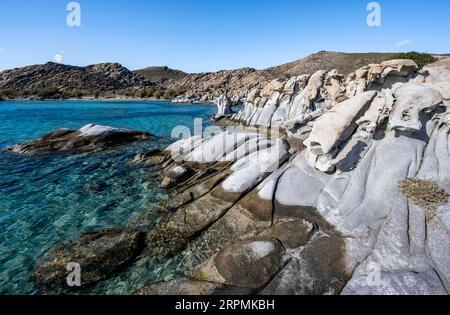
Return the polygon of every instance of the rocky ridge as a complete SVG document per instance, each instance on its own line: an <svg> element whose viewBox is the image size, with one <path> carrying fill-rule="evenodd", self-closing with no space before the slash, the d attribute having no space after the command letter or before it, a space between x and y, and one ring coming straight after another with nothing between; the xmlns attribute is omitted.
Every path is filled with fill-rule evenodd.
<svg viewBox="0 0 450 315"><path fill-rule="evenodd" d="M318 71L323 70L327 72L336 69L345 76L361 67L371 63L379 63L389 60L393 54L389 53L346 53L322 51L296 61L267 69L259 70L251 68L246 68L235 70L220 71L213 73L207 73L191 74L180 80L168 82L167 88L172 89L177 89L187 91L179 98L186 102L200 101L202 102L213 101L223 93L232 99L241 98L245 98L252 89L264 87L269 81L280 78L283 79L295 76L309 75Z"/></svg>

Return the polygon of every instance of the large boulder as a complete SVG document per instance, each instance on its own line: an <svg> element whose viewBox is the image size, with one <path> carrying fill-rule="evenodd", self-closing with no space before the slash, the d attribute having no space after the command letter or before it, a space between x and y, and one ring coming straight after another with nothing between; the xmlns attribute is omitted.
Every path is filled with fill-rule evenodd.
<svg viewBox="0 0 450 315"><path fill-rule="evenodd" d="M374 91L363 93L349 100L339 104L334 107L329 111L320 117L315 124L310 136L304 143L312 154L317 155L333 154L333 152L340 143L345 141L350 137L357 126L356 122L368 108L372 100L377 93Z"/></svg>
<svg viewBox="0 0 450 315"><path fill-rule="evenodd" d="M231 99L227 96L226 95L222 95L214 102L217 106L218 111L214 117L215 119L219 119L224 117L229 116L233 113L231 108L233 104Z"/></svg>
<svg viewBox="0 0 450 315"><path fill-rule="evenodd" d="M78 130L63 129L59 129L50 133L37 140L22 144L18 144L8 148L6 150L20 155L28 154L51 153L53 152L76 153L88 152L105 149L119 145L148 139L152 136L148 132L134 131L112 127L89 124Z"/></svg>
<svg viewBox="0 0 450 315"><path fill-rule="evenodd" d="M422 124L420 120L420 114L424 111L429 111L434 110L437 106L443 102L442 96L438 90L422 85L412 83L408 83L400 86L394 90L394 94L397 101L396 102L394 110L391 115L389 121L389 128L395 130L414 132L412 131L418 131L422 128Z"/></svg>
<svg viewBox="0 0 450 315"><path fill-rule="evenodd" d="M273 277L283 266L283 255L285 250L279 241L271 238L263 238L256 238L241 242L226 248L218 253L215 257L211 258L205 265L197 270L194 277L195 279L210 282L246 288L257 289L262 287L270 281Z"/></svg>

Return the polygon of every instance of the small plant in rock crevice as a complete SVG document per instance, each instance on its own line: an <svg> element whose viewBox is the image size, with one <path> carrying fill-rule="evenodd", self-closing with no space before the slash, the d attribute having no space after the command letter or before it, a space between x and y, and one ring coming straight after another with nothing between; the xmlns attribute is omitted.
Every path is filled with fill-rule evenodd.
<svg viewBox="0 0 450 315"><path fill-rule="evenodd" d="M425 210L426 215L427 223L434 223L438 207L448 202L449 195L436 182L410 178L400 182L400 186L399 187L402 193L414 204L420 207Z"/></svg>

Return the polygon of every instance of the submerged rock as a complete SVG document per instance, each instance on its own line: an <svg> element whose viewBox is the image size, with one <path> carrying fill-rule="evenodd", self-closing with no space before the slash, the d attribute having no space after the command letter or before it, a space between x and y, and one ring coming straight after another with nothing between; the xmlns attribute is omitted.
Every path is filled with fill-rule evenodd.
<svg viewBox="0 0 450 315"><path fill-rule="evenodd" d="M173 281L156 283L145 287L139 290L134 294L139 295L250 295L253 291L247 288L236 287L232 286L202 281L198 281L187 279L178 279Z"/></svg>
<svg viewBox="0 0 450 315"><path fill-rule="evenodd" d="M56 130L36 140L22 144L18 144L8 148L6 150L20 155L30 154L49 153L56 152L79 153L100 150L110 148L119 145L149 139L152 135L146 132L137 131L90 124L78 130L62 129Z"/></svg>
<svg viewBox="0 0 450 315"><path fill-rule="evenodd" d="M107 278L131 262L138 256L143 248L143 233L135 231L113 230L103 231L83 234L78 238L66 244L56 246L42 257L37 263L33 274L35 279L36 287L44 291L59 289L78 289L85 288ZM75 263L79 265L81 269L81 287L69 287L67 283L67 277L71 271L67 269L70 263Z"/></svg>
<svg viewBox="0 0 450 315"><path fill-rule="evenodd" d="M161 165L168 159L168 155L164 152L158 149L156 149L152 151L147 153L141 154L136 155L134 161L133 159L133 163L138 163L136 164L142 163L149 166L156 166Z"/></svg>

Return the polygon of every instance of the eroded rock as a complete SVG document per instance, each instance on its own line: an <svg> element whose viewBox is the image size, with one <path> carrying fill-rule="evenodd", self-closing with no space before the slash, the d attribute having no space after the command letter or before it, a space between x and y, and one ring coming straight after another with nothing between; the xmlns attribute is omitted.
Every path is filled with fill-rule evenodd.
<svg viewBox="0 0 450 315"><path fill-rule="evenodd" d="M110 148L122 144L145 140L150 138L152 135L146 132L135 131L91 124L89 124L78 130L60 129L48 134L37 140L22 144L14 145L6 150L18 154L33 154L59 152L66 153L79 153L100 150Z"/></svg>
<svg viewBox="0 0 450 315"><path fill-rule="evenodd" d="M240 287L256 289L260 288L270 281L273 276L282 268L284 248L279 241L269 238L255 238L235 244L221 251L203 266L197 270L194 276L195 279L201 279L204 281L223 284Z"/></svg>

